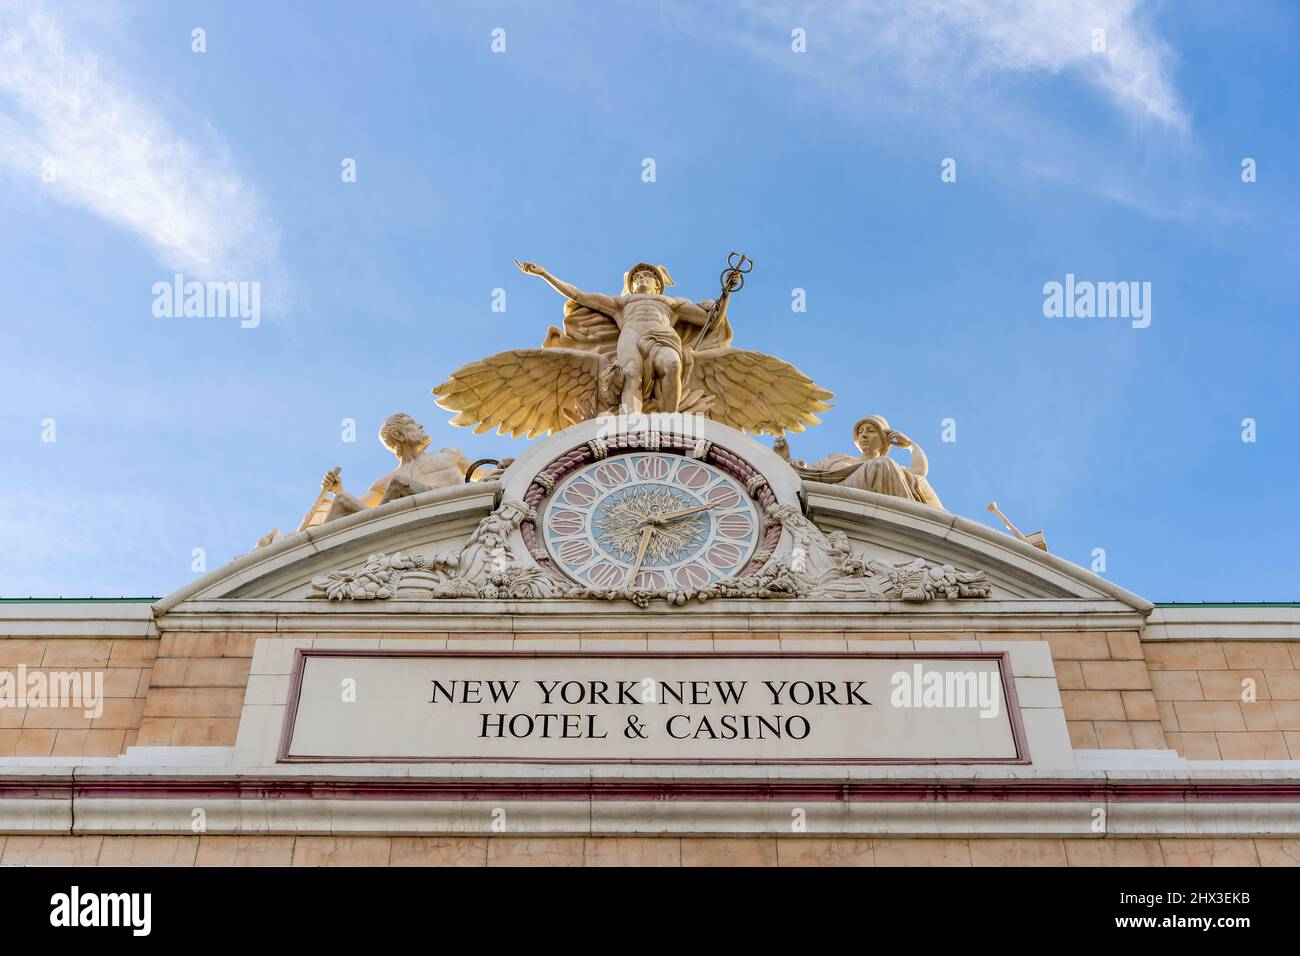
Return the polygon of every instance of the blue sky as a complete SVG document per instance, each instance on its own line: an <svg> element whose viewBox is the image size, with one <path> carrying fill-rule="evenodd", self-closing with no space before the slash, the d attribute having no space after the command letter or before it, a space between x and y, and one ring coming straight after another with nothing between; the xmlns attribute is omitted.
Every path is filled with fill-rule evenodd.
<svg viewBox="0 0 1300 956"><path fill-rule="evenodd" d="M1152 600L1300 600L1296 471L1300 463L1296 94L1300 7L1287 3L1006 2L684 3L48 3L0 2L0 595L162 595L190 580L195 547L215 569L273 527L294 529L326 469L341 464L346 485L359 491L393 464L373 435L386 415L404 409L472 458L517 454L522 444L452 428L429 394L459 364L505 348L538 345L563 300L510 261L531 258L581 287L616 292L624 268L641 258L667 264L682 295L711 298L728 251L744 250L757 266L731 307L737 345L783 356L837 395L823 424L790 440L801 458L851 450L847 431L859 416L879 412L926 449L932 483L951 511L990 524L993 498L1025 531L1044 528L1053 552L1088 567L1104 548L1106 577ZM153 316L153 285L180 271L188 278L261 282L262 322ZM1070 273L1082 280L1151 282L1151 322L1043 316L1043 286ZM806 289L807 312L791 312L792 289ZM957 182L940 181L943 159L956 159ZM357 442L342 442L342 419L356 419ZM1257 161L1257 182L1242 182L1243 158ZM343 159L356 159L357 182L342 182ZM506 289L507 312L490 311L496 287ZM941 441L943 419L956 419L956 442ZM206 30L206 53L192 52L193 29ZM505 30L505 53L491 52L493 29ZM655 159L656 182L641 181L644 158ZM806 53L792 51L792 30L805 30ZM1242 441L1244 418L1256 421L1256 441Z"/></svg>

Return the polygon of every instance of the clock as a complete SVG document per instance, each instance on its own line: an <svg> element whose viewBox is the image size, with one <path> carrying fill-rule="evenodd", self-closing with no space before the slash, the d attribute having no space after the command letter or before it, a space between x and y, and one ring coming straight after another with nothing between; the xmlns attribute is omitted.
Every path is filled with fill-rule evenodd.
<svg viewBox="0 0 1300 956"><path fill-rule="evenodd" d="M537 513L538 557L544 555L557 570L577 584L599 590L685 591L703 588L739 574L755 556L766 537L763 502L751 496L759 484L701 457L655 450L633 450L568 467L554 483Z"/></svg>

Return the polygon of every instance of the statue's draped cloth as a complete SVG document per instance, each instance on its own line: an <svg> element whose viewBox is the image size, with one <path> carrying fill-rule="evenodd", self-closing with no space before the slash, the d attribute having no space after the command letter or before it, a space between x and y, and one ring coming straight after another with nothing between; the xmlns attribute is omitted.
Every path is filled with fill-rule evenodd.
<svg viewBox="0 0 1300 956"><path fill-rule="evenodd" d="M642 332L638 343L641 356L648 363L653 363L660 350L667 349L675 353L680 362L682 383L692 382L695 352L711 349L728 349L734 336L729 322L725 316L714 320L705 340L700 340L701 327L693 323L678 320L670 327L652 329ZM615 360L620 329L612 317L602 312L569 300L564 309L563 330L550 325L542 348L578 349L596 353L610 361ZM701 411L707 406L700 391L692 391L688 388L682 396L679 411L692 411L698 404ZM653 376L645 376L646 400L652 399ZM713 304L712 299L697 303L707 311Z"/></svg>
<svg viewBox="0 0 1300 956"><path fill-rule="evenodd" d="M802 479L833 484L904 498L939 508L944 507L927 480L904 467L887 456L865 459L839 454L834 454L805 466L796 466L796 470Z"/></svg>
<svg viewBox="0 0 1300 956"><path fill-rule="evenodd" d="M601 312L568 300L564 309L563 329L550 326L543 344L543 348L570 348L596 352L609 359L615 358L619 329L613 318ZM676 321L672 329L655 330L644 335L656 346L672 348L679 356L685 358L687 349L699 350L731 347L733 334L729 320L724 316L714 321L705 341L699 341L700 326L684 321ZM712 300L704 300L698 304L707 309L713 305Z"/></svg>

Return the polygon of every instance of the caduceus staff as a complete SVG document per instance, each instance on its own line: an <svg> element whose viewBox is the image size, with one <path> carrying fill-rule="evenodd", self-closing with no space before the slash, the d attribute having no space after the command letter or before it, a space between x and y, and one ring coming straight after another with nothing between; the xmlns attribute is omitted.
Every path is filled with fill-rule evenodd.
<svg viewBox="0 0 1300 956"><path fill-rule="evenodd" d="M753 269L754 261L743 254L733 251L728 258L728 267L720 275L721 291L710 310L695 341L702 346L707 340L707 335L715 321L723 312L730 295L743 287L745 276Z"/></svg>

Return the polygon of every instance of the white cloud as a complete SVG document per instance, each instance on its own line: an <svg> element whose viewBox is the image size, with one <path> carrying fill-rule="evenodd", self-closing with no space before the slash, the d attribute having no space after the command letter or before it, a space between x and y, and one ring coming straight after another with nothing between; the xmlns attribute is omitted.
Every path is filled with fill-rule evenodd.
<svg viewBox="0 0 1300 956"><path fill-rule="evenodd" d="M0 164L66 205L80 207L145 239L160 264L198 278L269 280L277 270L278 232L221 148L198 149L175 132L163 117L103 68L98 57L69 40L66 29L40 6L26 0L0 0ZM42 176L46 160L53 160L54 180L48 183Z"/></svg>
<svg viewBox="0 0 1300 956"><path fill-rule="evenodd" d="M809 59L819 47L837 61L830 69L841 73L846 58L868 66L877 77L893 72L912 87L929 86L962 92L959 84L1016 74L1074 74L1096 87L1124 112L1181 131L1189 126L1170 77L1171 51L1142 13L1143 0L844 0L824 5L750 0L751 11L773 27L818 26L808 34ZM1105 52L1093 51L1094 30L1105 30Z"/></svg>

